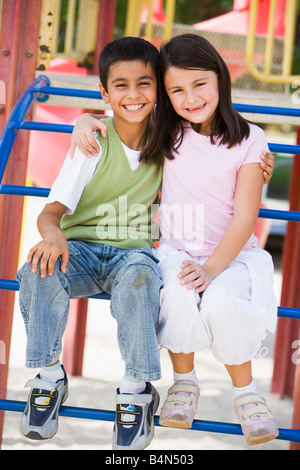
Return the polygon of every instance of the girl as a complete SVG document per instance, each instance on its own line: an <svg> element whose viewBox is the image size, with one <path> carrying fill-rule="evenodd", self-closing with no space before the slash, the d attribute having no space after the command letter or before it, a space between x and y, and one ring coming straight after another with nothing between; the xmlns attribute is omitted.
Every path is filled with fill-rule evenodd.
<svg viewBox="0 0 300 470"><path fill-rule="evenodd" d="M266 140L260 128L245 121L235 110L231 102L231 86L229 72L223 60L210 43L200 36L189 34L175 37L161 48L160 84L154 132L142 156L146 160L154 155L164 163L160 216L161 240L156 255L160 262L164 283L161 293L161 309L158 337L160 346L168 349L174 370L174 385L169 389L167 399L161 410L160 424L175 427L191 427L200 393L193 363L195 352L210 346L216 359L224 364L231 378L234 392L234 408L248 444L258 444L277 438L278 430L275 421L263 398L258 394L252 375L251 360L260 355L262 340L276 329L277 306L272 286L273 264L270 255L257 247L257 240L253 233L260 205L263 182L258 155L267 150Z"/></svg>

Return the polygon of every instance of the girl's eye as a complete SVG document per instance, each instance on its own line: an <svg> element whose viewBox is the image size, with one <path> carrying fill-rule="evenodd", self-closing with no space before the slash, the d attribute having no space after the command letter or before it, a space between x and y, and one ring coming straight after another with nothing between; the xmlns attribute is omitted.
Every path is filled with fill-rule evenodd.
<svg viewBox="0 0 300 470"><path fill-rule="evenodd" d="M196 87L201 87L205 85L205 83L201 82L202 83L198 83L197 82Z"/></svg>
<svg viewBox="0 0 300 470"><path fill-rule="evenodd" d="M139 86L149 86L149 83L147 82L141 82L140 81Z"/></svg>

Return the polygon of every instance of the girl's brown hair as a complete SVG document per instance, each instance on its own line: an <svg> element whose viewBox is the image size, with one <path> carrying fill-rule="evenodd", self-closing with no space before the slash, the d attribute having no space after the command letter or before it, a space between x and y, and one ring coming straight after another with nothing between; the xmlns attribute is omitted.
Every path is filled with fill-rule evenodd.
<svg viewBox="0 0 300 470"><path fill-rule="evenodd" d="M176 113L165 90L164 83L165 74L170 66L191 70L198 69L212 71L217 74L219 82L219 103L211 127L211 140L212 144L218 143L226 145L230 148L241 143L244 138L248 138L250 130L248 123L234 108L231 99L231 81L229 71L223 59L213 46L203 37L193 34L183 34L175 37L161 47L158 85L158 99L155 116L155 124L153 133L149 143L142 153L141 160L146 161L154 161L158 164L163 164L164 158L174 159L174 155L181 144L184 136L184 119Z"/></svg>

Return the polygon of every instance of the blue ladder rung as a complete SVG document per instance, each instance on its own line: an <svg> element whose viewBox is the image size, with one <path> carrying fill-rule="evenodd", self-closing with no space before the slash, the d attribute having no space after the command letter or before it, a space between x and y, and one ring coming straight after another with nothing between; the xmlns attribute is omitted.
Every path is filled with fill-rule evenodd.
<svg viewBox="0 0 300 470"><path fill-rule="evenodd" d="M69 417L83 419L88 419L104 421L114 422L115 418L115 411L65 406L62 406L59 411L59 415L65 417ZM194 420L191 430L229 434L236 435L243 435L240 425L233 423L228 423L212 421ZM27 402L8 400L0 400L0 410L19 412L23 412ZM300 429L290 429L280 428L278 439L297 442L300 442ZM155 426L159 426L159 417L155 415L154 422Z"/></svg>
<svg viewBox="0 0 300 470"><path fill-rule="evenodd" d="M280 307L278 307L278 316L281 317L287 318L300 319L300 308ZM2 279L0 279L0 289L12 290L17 291L19 290L19 285L18 281ZM105 293L101 293L92 296L88 296L87 298L96 299L106 300L110 300L111 296L109 294Z"/></svg>
<svg viewBox="0 0 300 470"><path fill-rule="evenodd" d="M27 196L48 197L49 194L51 189L45 188L26 186L18 186L14 185L0 184L0 194L17 195Z"/></svg>

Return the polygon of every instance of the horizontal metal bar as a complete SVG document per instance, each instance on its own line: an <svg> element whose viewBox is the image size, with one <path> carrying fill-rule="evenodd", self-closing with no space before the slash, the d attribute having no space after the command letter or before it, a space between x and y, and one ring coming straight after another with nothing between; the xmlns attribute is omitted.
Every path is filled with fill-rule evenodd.
<svg viewBox="0 0 300 470"><path fill-rule="evenodd" d="M44 86L39 90L37 91L41 94L50 95L69 96L87 98L98 99L102 99L102 95L101 92L97 91L79 89L63 88L58 87Z"/></svg>
<svg viewBox="0 0 300 470"><path fill-rule="evenodd" d="M243 104L234 103L233 105L235 109L239 112L250 113L261 114L276 115L287 116L300 117L300 109L298 108L289 108L275 107L255 105Z"/></svg>
<svg viewBox="0 0 300 470"><path fill-rule="evenodd" d="M62 406L59 411L59 416L67 417L114 422L115 418L115 411L85 408ZM243 435L240 425L232 423L227 423L212 421L194 420L191 430L228 434L237 435ZM25 402L9 400L0 400L0 410L19 412L23 412L25 408L26 404ZM277 439L298 442L300 442L300 429L291 429L279 428L279 435ZM159 426L159 417L155 415L154 422L155 426Z"/></svg>
<svg viewBox="0 0 300 470"><path fill-rule="evenodd" d="M65 133L72 133L74 126L72 125L56 124L50 123L46 123L27 121L16 121L10 123L10 128L17 130L30 130L43 131ZM270 151L275 152L290 154L300 154L300 145L293 145L273 143L268 144Z"/></svg>
<svg viewBox="0 0 300 470"><path fill-rule="evenodd" d="M293 154L297 155L300 154L300 145L293 145L283 144L273 143L269 143L268 146L270 151L273 152L284 153L289 154Z"/></svg>
<svg viewBox="0 0 300 470"><path fill-rule="evenodd" d="M73 131L74 126L72 125L56 124L50 123L46 123L27 121L24 121L20 122L13 122L11 125L13 129L31 130L42 131L56 132L63 133L72 133Z"/></svg>
<svg viewBox="0 0 300 470"><path fill-rule="evenodd" d="M300 117L300 110L297 108L290 108L274 107L254 105L233 103L233 105L238 112L242 112L264 114L278 115L285 116ZM85 98L102 99L102 95L101 92L89 90L77 89L63 88L57 87L45 86L36 91L40 94L80 97Z"/></svg>
<svg viewBox="0 0 300 470"><path fill-rule="evenodd" d="M51 189L45 188L22 186L10 185L0 184L0 194L20 195L27 196L48 197L50 190Z"/></svg>
<svg viewBox="0 0 300 470"><path fill-rule="evenodd" d="M19 289L19 284L17 281L4 279L0 279L0 289L11 290L18 291Z"/></svg>
<svg viewBox="0 0 300 470"><path fill-rule="evenodd" d="M278 317L300 319L300 308L278 307ZM0 289L12 290L17 291L19 290L19 285L18 281L12 280L0 279ZM110 297L111 298L109 294L105 293L102 293L87 297L93 299L110 300Z"/></svg>
<svg viewBox="0 0 300 470"><path fill-rule="evenodd" d="M0 184L0 194L20 195L27 196L48 197L50 190L49 188L43 188L24 186L10 185ZM259 217L262 218L272 219L279 220L296 221L300 221L300 212L292 211L287 211L267 209L261 209L259 212Z"/></svg>
<svg viewBox="0 0 300 470"><path fill-rule="evenodd" d="M278 317L287 318L300 319L300 310L299 308L283 307L278 307Z"/></svg>
<svg viewBox="0 0 300 470"><path fill-rule="evenodd" d="M272 210L274 209L260 209L259 213L259 217L262 218L291 221L300 221L300 212L294 211Z"/></svg>

